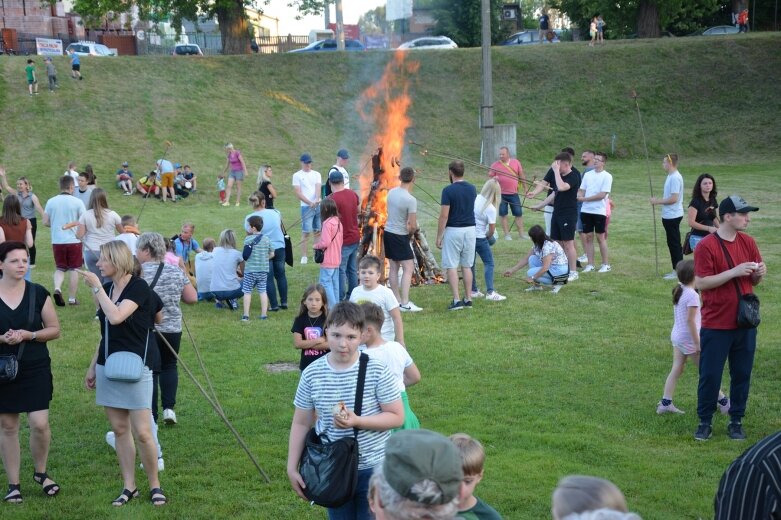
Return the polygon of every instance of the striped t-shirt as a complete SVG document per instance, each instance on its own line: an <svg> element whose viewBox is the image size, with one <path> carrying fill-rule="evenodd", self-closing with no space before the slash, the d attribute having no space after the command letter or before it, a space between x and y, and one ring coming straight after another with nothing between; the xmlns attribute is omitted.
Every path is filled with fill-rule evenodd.
<svg viewBox="0 0 781 520"><path fill-rule="evenodd" d="M270 244L270 238L266 235L262 233L262 238L252 248L252 253L249 259L246 260L244 272L253 273L269 272L269 256L272 251ZM252 245L259 236L252 234L245 238L243 245Z"/></svg>
<svg viewBox="0 0 781 520"><path fill-rule="evenodd" d="M335 370L329 363L327 354L309 365L302 373L293 404L298 408L306 410L315 410L317 414L316 431L327 442L354 435L353 428L338 429L334 426L333 409L341 400L349 410L354 410L355 398L359 365L357 359L354 365L345 370ZM370 358L367 367L361 415L365 416L381 414L380 404L388 404L401 398L398 388L387 366L377 359ZM359 452L359 469L366 469L374 467L381 463L384 457L385 444L390 435L390 431L359 430L358 436Z"/></svg>

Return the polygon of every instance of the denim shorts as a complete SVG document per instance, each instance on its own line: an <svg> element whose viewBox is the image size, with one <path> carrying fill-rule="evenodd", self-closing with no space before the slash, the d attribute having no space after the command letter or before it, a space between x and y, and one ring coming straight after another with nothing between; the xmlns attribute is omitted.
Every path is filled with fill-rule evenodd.
<svg viewBox="0 0 781 520"><path fill-rule="evenodd" d="M514 217L520 217L523 213L521 200L519 194L515 193L516 194L501 194L501 201L499 207L499 217L506 217L510 211Z"/></svg>
<svg viewBox="0 0 781 520"><path fill-rule="evenodd" d="M302 232L306 233L319 232L321 228L320 215L320 207L319 204L315 207L303 206L301 208L301 220Z"/></svg>

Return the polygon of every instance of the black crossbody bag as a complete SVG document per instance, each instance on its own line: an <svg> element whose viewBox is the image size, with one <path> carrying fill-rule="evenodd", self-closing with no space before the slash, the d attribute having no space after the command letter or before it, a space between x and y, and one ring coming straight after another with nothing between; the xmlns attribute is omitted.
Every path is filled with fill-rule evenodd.
<svg viewBox="0 0 781 520"><path fill-rule="evenodd" d="M306 485L304 493L308 500L315 504L330 508L338 507L348 502L355 493L357 485L359 448L358 443L358 429L354 428L354 436L339 439L333 442L323 443L313 426L307 434L304 448L299 465L299 472ZM362 353L359 359L359 369L355 400L354 413L360 416L361 412L367 365L369 360L368 354Z"/></svg>
<svg viewBox="0 0 781 520"><path fill-rule="evenodd" d="M16 355L12 354L0 356L0 384L5 384L13 382L18 375L19 365L23 355L26 343L25 340L19 347ZM28 295L29 308L28 315L28 330L32 329L34 325L33 321L34 317L36 301L36 292L30 282L25 282L25 291Z"/></svg>
<svg viewBox="0 0 781 520"><path fill-rule="evenodd" d="M739 284L734 277L732 280L735 286L738 298L738 306L736 320L738 328L745 329L750 329L755 328L761 323L760 314L760 300L754 293L742 294L740 288ZM716 235L723 250L728 266L732 269L734 265L730 255L721 237L717 233Z"/></svg>

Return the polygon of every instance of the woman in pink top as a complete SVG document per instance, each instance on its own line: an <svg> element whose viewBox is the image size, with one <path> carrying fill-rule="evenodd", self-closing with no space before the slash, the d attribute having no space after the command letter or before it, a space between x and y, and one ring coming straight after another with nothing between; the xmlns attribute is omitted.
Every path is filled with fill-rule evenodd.
<svg viewBox="0 0 781 520"><path fill-rule="evenodd" d="M678 380L682 374L686 360L691 357L695 365L699 367L700 345L700 298L694 287L695 272L693 260L683 260L676 266L676 272L679 282L672 291L674 310L674 323L671 335L674 356L673 365L665 383L663 397L657 406L657 414L672 413L685 413L672 404L673 395ZM728 414L730 406L730 400L719 390L718 406L722 414Z"/></svg>
<svg viewBox="0 0 781 520"><path fill-rule="evenodd" d="M324 259L320 266L319 282L325 289L330 310L338 303L339 289L339 267L341 263L341 253L343 242L343 231L338 216L337 204L332 199L328 198L321 201L320 210L322 229L319 241L314 245L314 249L324 249Z"/></svg>
<svg viewBox="0 0 781 520"><path fill-rule="evenodd" d="M223 176L230 169L227 186L225 201L221 204L224 206L230 206L230 197L233 185L236 184L236 206L240 206L241 187L247 170L246 165L240 151L235 149L232 143L227 143L225 147L227 158L226 164L223 170Z"/></svg>

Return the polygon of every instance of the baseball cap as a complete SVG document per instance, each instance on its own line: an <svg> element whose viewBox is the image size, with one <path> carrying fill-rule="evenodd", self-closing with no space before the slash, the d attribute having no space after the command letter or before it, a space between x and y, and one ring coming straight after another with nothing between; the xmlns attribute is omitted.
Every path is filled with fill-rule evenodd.
<svg viewBox="0 0 781 520"><path fill-rule="evenodd" d="M181 164L177 162L177 163L174 164L174 167L177 168L181 168Z"/></svg>
<svg viewBox="0 0 781 520"><path fill-rule="evenodd" d="M758 207L750 206L741 196L733 194L722 200L719 206L719 214L722 218L725 214L732 213L745 213L759 211Z"/></svg>
<svg viewBox="0 0 781 520"><path fill-rule="evenodd" d="M458 496L463 477L461 456L455 445L446 437L438 433L423 429L416 430L402 430L394 433L386 443L383 473L389 485L402 496L412 501L429 505L439 505L448 503ZM439 497L420 496L413 489L415 485L425 480L433 481L442 491Z"/></svg>
<svg viewBox="0 0 781 520"><path fill-rule="evenodd" d="M121 166L125 167L129 166L129 163L125 161L126 162L123 162Z"/></svg>
<svg viewBox="0 0 781 520"><path fill-rule="evenodd" d="M334 183L343 183L344 181L344 175L339 170L333 169L329 174L329 179L328 177L329 182Z"/></svg>
<svg viewBox="0 0 781 520"><path fill-rule="evenodd" d="M345 149L340 149L337 153L337 157L346 160L350 158L350 156L347 150Z"/></svg>
<svg viewBox="0 0 781 520"><path fill-rule="evenodd" d="M300 162L307 163L312 163L312 156L307 153L305 153L300 156Z"/></svg>

